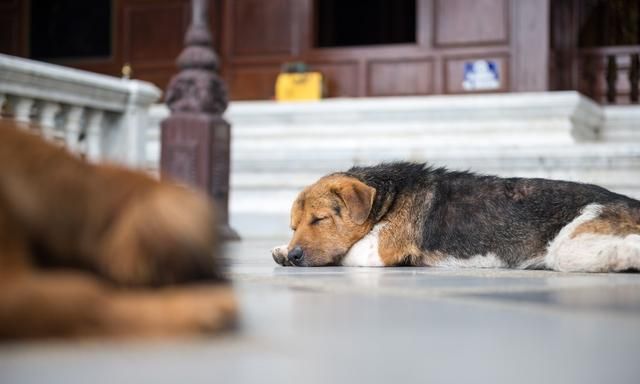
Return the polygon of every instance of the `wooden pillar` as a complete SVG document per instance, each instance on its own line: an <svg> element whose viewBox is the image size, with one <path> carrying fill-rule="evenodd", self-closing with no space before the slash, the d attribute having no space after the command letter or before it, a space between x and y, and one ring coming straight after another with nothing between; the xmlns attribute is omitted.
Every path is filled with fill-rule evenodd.
<svg viewBox="0 0 640 384"><path fill-rule="evenodd" d="M579 21L579 3L575 0L555 0L550 3L551 27L551 63L550 90L578 90L587 92L588 96L593 97L596 78L580 78L578 66L581 65L588 67L586 71L582 71L585 75L590 76L595 73L596 62L592 58L584 57L581 61L578 55Z"/></svg>
<svg viewBox="0 0 640 384"><path fill-rule="evenodd" d="M221 228L221 236L226 239L239 239L238 235L229 225L228 208L230 161L230 125L221 117L228 105L227 90L218 73L219 63L218 58L211 45L212 39L207 20L208 16L209 0L192 0L192 22L186 34L185 47L177 60L179 71L171 80L168 87L165 100L171 111L171 115L161 123L161 170L162 174L206 191L217 205Z"/></svg>
<svg viewBox="0 0 640 384"><path fill-rule="evenodd" d="M630 93L629 97L631 103L639 103L640 95L640 53L631 54L630 63L630 67L628 73L628 78L630 86Z"/></svg>
<svg viewBox="0 0 640 384"><path fill-rule="evenodd" d="M516 92L549 91L549 55L550 51L549 40L550 23L549 10L549 0L530 0L524 1L512 0L510 4L511 8L511 45L512 51L510 76L511 90Z"/></svg>

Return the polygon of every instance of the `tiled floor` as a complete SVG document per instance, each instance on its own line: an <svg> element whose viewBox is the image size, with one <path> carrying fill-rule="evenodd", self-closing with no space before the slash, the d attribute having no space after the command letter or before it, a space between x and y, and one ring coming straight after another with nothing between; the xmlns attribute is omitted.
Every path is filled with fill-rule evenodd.
<svg viewBox="0 0 640 384"><path fill-rule="evenodd" d="M451 270L416 268L319 268L313 269L283 268L275 265L267 252L273 242L250 241L228 245L228 254L232 260L231 271L242 306L242 324L238 331L214 339L145 343L47 343L7 345L0 347L0 383L246 383L386 383L391 382L472 383L638 383L640 376L640 274L565 274L541 271L475 270Z"/></svg>

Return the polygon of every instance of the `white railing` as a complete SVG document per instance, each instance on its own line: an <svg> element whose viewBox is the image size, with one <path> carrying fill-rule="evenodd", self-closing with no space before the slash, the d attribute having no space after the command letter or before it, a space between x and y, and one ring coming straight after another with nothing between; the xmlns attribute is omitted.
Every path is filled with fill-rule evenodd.
<svg viewBox="0 0 640 384"><path fill-rule="evenodd" d="M61 142L74 152L82 154L92 161L113 161L136 167L144 167L147 129L149 122L149 108L161 95L160 90L152 84L142 81L117 78L35 61L0 54L0 118L12 118L22 123L25 129L39 129L45 138Z"/></svg>

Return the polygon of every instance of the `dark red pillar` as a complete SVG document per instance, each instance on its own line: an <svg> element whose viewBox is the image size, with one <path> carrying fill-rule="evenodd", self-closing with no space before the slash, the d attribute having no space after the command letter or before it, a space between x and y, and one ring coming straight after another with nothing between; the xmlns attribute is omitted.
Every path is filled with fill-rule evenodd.
<svg viewBox="0 0 640 384"><path fill-rule="evenodd" d="M171 115L161 123L161 174L194 186L207 192L215 202L218 208L222 237L226 239L239 239L238 235L229 225L228 211L230 160L230 125L221 117L228 105L226 88L218 73L218 58L212 47L212 39L207 20L209 0L192 0L192 21L185 38L185 47L177 60L179 71L171 80L167 90L165 100L171 111Z"/></svg>

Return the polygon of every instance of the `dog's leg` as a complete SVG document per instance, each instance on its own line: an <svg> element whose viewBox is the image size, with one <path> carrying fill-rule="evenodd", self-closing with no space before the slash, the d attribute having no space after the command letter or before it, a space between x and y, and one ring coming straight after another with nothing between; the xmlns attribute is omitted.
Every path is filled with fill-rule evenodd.
<svg viewBox="0 0 640 384"><path fill-rule="evenodd" d="M102 289L96 280L80 274L40 274L32 270L29 274L19 276L0 282L0 339L43 337L50 337L55 336L66 337L94 332L99 325L101 319L99 315L104 308L104 295Z"/></svg>
<svg viewBox="0 0 640 384"><path fill-rule="evenodd" d="M380 257L379 250L380 231L385 224L379 223L366 235L352 246L340 263L344 266L365 267L380 267L385 265Z"/></svg>
<svg viewBox="0 0 640 384"><path fill-rule="evenodd" d="M632 269L640 270L640 235L630 235L623 237L608 235L584 234L571 239L567 240L557 247L545 257L545 264L547 268L564 272L617 272Z"/></svg>
<svg viewBox="0 0 640 384"><path fill-rule="evenodd" d="M186 336L218 332L235 324L237 313L237 304L231 287L225 284L194 285L170 287L157 290L112 292L108 297L106 330L110 334L118 336L154 337L171 336Z"/></svg>
<svg viewBox="0 0 640 384"><path fill-rule="evenodd" d="M142 337L192 335L220 330L232 324L236 313L236 304L231 289L228 285L211 285L176 287L154 290L126 290L113 288L84 273L51 273L36 273L0 283L0 339L47 337L109 336Z"/></svg>
<svg viewBox="0 0 640 384"><path fill-rule="evenodd" d="M563 228L549 246L544 261L546 268L566 272L617 272L632 269L640 270L640 226L635 219L623 211L611 213L610 207L608 216L602 216L603 206L594 204L585 207L581 215Z"/></svg>

